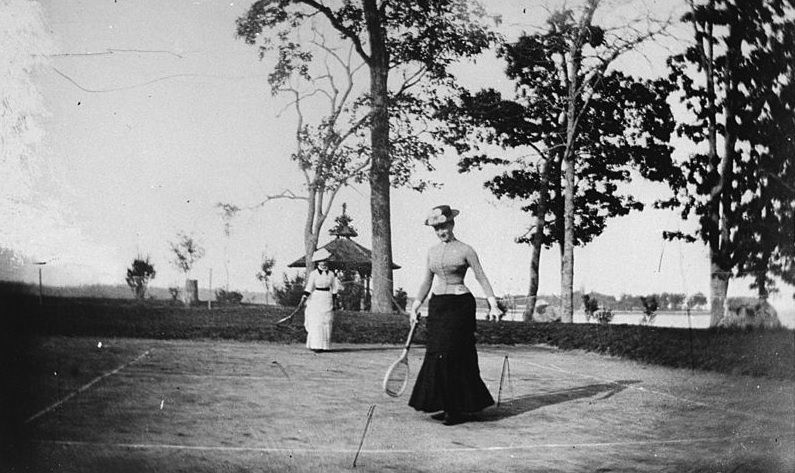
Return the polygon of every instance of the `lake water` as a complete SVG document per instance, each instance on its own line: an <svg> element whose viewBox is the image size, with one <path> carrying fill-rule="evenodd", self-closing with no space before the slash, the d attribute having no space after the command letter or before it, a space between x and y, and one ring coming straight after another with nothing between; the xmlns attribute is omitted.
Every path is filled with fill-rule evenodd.
<svg viewBox="0 0 795 473"><path fill-rule="evenodd" d="M710 319L709 311L691 311L690 316L684 311L659 312L651 325L659 327L690 328L708 328ZM640 325L643 316L643 312L615 311L611 324L623 324ZM795 329L795 308L778 310L778 318L784 326L791 329ZM507 313L503 320L509 320L522 321L522 310L515 310ZM573 323L598 323L594 321L588 322L583 312L574 312ZM480 309L477 314L477 318L484 320L487 312L485 309Z"/></svg>

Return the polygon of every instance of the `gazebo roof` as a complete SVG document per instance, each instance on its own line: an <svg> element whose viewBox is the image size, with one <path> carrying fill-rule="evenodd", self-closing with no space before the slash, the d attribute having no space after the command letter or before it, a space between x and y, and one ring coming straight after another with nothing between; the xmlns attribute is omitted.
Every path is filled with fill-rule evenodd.
<svg viewBox="0 0 795 473"><path fill-rule="evenodd" d="M338 237L322 246L317 249L325 248L331 255L328 261L331 267L335 269L353 269L363 273L371 273L371 251L346 237ZM301 268L305 267L305 258L301 257L287 266L293 268ZM398 269L401 267L393 262L392 269Z"/></svg>

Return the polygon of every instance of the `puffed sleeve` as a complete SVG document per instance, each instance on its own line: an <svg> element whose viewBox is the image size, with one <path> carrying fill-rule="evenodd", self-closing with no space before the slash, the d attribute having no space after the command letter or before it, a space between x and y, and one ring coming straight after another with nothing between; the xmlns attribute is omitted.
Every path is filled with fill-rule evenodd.
<svg viewBox="0 0 795 473"><path fill-rule="evenodd" d="M314 291L316 283L316 271L312 271L309 275L305 285L304 294L308 295L312 293Z"/></svg>

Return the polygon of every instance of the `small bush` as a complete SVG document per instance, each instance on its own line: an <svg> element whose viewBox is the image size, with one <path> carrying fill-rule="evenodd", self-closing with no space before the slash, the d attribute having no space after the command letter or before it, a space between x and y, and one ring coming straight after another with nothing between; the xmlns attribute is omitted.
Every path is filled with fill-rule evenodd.
<svg viewBox="0 0 795 473"><path fill-rule="evenodd" d="M594 317L595 314L598 309L598 301L594 298L587 294L583 294L582 297L583 305L583 309L585 313L586 319L589 320Z"/></svg>
<svg viewBox="0 0 795 473"><path fill-rule="evenodd" d="M654 294L649 296L640 298L644 308L643 310L644 314L640 324L645 325L649 325L653 324L654 319L656 316L656 312L659 306L657 298Z"/></svg>
<svg viewBox="0 0 795 473"><path fill-rule="evenodd" d="M407 304L408 299L408 295L406 291L402 288L398 288L394 295L393 300L393 309L397 312L405 312Z"/></svg>
<svg viewBox="0 0 795 473"><path fill-rule="evenodd" d="M133 262L130 268L127 269L126 276L126 281L136 299L142 300L145 298L149 282L155 278L156 274L154 266L151 262L149 256L144 257L139 255Z"/></svg>
<svg viewBox="0 0 795 473"><path fill-rule="evenodd" d="M303 275L299 274L292 278L290 278L284 273L282 287L277 287L275 290L276 299L281 306L294 307L299 304L305 287L305 279Z"/></svg>
<svg viewBox="0 0 795 473"><path fill-rule="evenodd" d="M611 309L605 308L599 311L594 314L594 318L601 324L607 325L613 320L614 315Z"/></svg>
<svg viewBox="0 0 795 473"><path fill-rule="evenodd" d="M342 284L342 288L338 293L338 304L343 310L360 311L365 291L361 281L357 280L357 276L355 271L342 271L338 276Z"/></svg>
<svg viewBox="0 0 795 473"><path fill-rule="evenodd" d="M234 291L227 291L222 289L216 290L216 300L218 304L225 305L238 305L242 302L243 296L240 292Z"/></svg>

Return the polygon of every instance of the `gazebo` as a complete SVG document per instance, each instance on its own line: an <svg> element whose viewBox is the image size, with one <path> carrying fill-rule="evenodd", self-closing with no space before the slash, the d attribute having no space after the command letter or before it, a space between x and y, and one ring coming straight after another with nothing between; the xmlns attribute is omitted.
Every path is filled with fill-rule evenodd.
<svg viewBox="0 0 795 473"><path fill-rule="evenodd" d="M351 240L359 234L350 225L351 218L346 215L346 205L343 204L343 214L336 219L337 225L328 232L335 238L324 245L318 247L318 250L325 248L331 255L328 261L329 267L335 271L355 271L364 283L365 295L363 302L370 299L370 284L372 268L371 258L372 254L371 250ZM303 255L287 266L291 268L305 268L305 257ZM400 266L393 263L391 269L400 269Z"/></svg>

